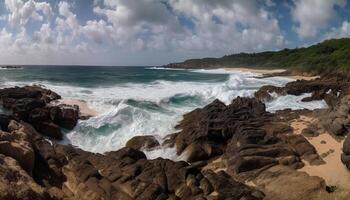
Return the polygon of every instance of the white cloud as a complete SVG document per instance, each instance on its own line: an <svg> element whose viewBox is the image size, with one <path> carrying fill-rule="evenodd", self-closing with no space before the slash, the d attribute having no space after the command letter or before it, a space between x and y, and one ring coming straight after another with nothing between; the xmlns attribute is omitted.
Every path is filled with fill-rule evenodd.
<svg viewBox="0 0 350 200"><path fill-rule="evenodd" d="M297 24L294 28L299 36L300 38L304 38L313 37L318 35L320 30L324 29L328 27L329 23L333 18L337 17L337 13L335 9L335 5L336 6L344 7L346 4L346 0L294 0L295 5L292 9L292 13L293 19Z"/></svg>
<svg viewBox="0 0 350 200"><path fill-rule="evenodd" d="M217 1L204 0L200 1L196 0L171 0L170 4L174 7L175 11L186 16L194 21L195 27L193 32L194 36L186 37L186 42L182 42L183 46L188 49L195 48L199 50L208 49L215 51L220 50L225 52L254 51L258 51L266 49L272 49L280 47L284 42L284 37L280 32L277 19L267 11L262 8L260 8L257 1L250 0L246 1L231 1L227 0Z"/></svg>
<svg viewBox="0 0 350 200"><path fill-rule="evenodd" d="M112 26L108 25L107 24L105 21L101 20L97 21L87 21L86 25L81 27L81 33L83 34L89 39L95 42L100 44L104 42L104 41L108 41L108 40L113 42L112 38L110 37L113 33L114 31Z"/></svg>
<svg viewBox="0 0 350 200"><path fill-rule="evenodd" d="M78 30L79 28L79 23L75 14L72 13L70 9L70 5L65 1L61 1L58 6L59 10L59 14L64 17L64 21L60 21L58 22L61 27L60 28L64 27L68 27L69 28L74 32ZM57 20L60 20L60 18L57 18Z"/></svg>
<svg viewBox="0 0 350 200"><path fill-rule="evenodd" d="M83 14L90 13L89 20L83 21L86 16L82 17L79 8L74 9L74 0L61 0L51 4L42 0L4 0L8 12L0 18L0 25L8 21L8 25L0 28L0 43L1 59L11 57L17 60L21 57L23 61L36 59L41 62L45 59L66 62L83 61L87 63L97 60L104 62L105 58L109 62L120 62L116 55L124 56L132 54L133 58L125 58L125 63L143 62L146 58L148 62L160 64L181 59L193 57L218 56L245 51L252 52L281 49L288 43L279 27L278 14L272 10L277 7L276 1L268 0L261 1L255 0L234 1L230 0L107 0L97 0L91 1L91 10ZM335 6L345 6L345 0L293 0L291 11L295 25L295 30L301 38L316 38L321 37L318 33L327 29L329 24L337 15ZM349 22L345 21L341 27L331 29L326 37L336 37L349 36Z"/></svg>
<svg viewBox="0 0 350 200"><path fill-rule="evenodd" d="M8 32L7 31L4 27L0 32L0 46L5 47L10 46L12 42L12 34ZM1 47L0 49L1 51Z"/></svg>
<svg viewBox="0 0 350 200"><path fill-rule="evenodd" d="M339 38L350 37L350 22L348 21L343 21L342 25L341 26L337 28L333 27L331 31L325 35L327 39L332 38Z"/></svg>
<svg viewBox="0 0 350 200"><path fill-rule="evenodd" d="M38 21L43 21L45 16L48 21L52 15L52 9L49 3L45 2L37 2L33 0L30 0L25 2L21 0L5 0L5 5L9 12L8 19L9 23L13 26L17 27L21 27L27 24L30 19L32 19ZM39 13L41 11L43 14Z"/></svg>

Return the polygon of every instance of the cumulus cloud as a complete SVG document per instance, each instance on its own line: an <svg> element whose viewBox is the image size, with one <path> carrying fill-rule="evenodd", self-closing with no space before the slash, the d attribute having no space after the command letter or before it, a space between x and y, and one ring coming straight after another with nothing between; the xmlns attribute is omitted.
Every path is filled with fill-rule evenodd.
<svg viewBox="0 0 350 200"><path fill-rule="evenodd" d="M186 38L187 43L183 43L184 47L189 48L194 47L198 49L207 48L218 50L219 49L226 49L231 52L248 51L257 51L266 49L277 48L284 44L284 38L279 29L278 22L276 18L272 14L260 7L257 1L247 0L249 1L231 1L227 0L217 1L204 0L200 1L196 0L171 0L170 4L174 7L175 11L186 16L190 19L193 19L195 26L192 34L196 36Z"/></svg>
<svg viewBox="0 0 350 200"><path fill-rule="evenodd" d="M5 0L5 5L6 7L9 11L10 12L8 16L9 23L13 26L21 27L22 26L28 23L29 20L31 19L39 21L43 21L45 16L47 20L48 19L52 16L52 9L50 4L46 2L37 2L33 0L30 0L25 2L21 0Z"/></svg>
<svg viewBox="0 0 350 200"><path fill-rule="evenodd" d="M339 38L350 37L350 22L348 21L343 21L343 22L340 27L336 28L334 26L330 32L326 34L326 37L327 39L332 38Z"/></svg>
<svg viewBox="0 0 350 200"><path fill-rule="evenodd" d="M344 7L346 4L346 0L294 0L295 5L292 9L293 20L299 24L294 27L299 37L304 38L312 37L316 36L319 32L321 30L328 27L330 22L333 18L337 17L337 13L335 9L336 6Z"/></svg>
<svg viewBox="0 0 350 200"><path fill-rule="evenodd" d="M242 52L254 52L266 50L274 50L283 48L288 42L282 29L280 31L278 13L272 10L277 7L278 1L268 0L261 1L257 0L234 1L230 0L105 0L84 1L92 10L82 11L70 0L49 1L45 0L3 0L7 12L0 16L0 26L5 23L8 25L0 27L0 48L2 59L13 58L16 62L20 57L24 61L37 59L32 63L45 61L52 62L82 62L89 63L98 60L102 62L106 60L111 63L123 60L130 64L142 63L144 58L147 58L147 62L153 61L160 65L169 62L170 57L174 61L184 58L194 57L214 56ZM336 0L332 1L324 0L293 0L291 7L291 12L295 26L295 30L301 38L317 37L320 30L326 29L330 21L337 17L335 6L345 7L345 0ZM327 37L334 37L347 36L349 32L349 23L345 20L341 27L330 29ZM133 55L128 61L125 55ZM115 57L120 54L120 59Z"/></svg>

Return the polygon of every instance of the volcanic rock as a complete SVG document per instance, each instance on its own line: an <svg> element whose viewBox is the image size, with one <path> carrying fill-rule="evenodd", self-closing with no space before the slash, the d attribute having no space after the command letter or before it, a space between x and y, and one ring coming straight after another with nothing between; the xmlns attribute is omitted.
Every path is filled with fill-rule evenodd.
<svg viewBox="0 0 350 200"><path fill-rule="evenodd" d="M159 143L157 140L154 136L148 135L144 135L146 136L136 136L132 138L127 142L125 146L128 147L138 150L144 149L147 150L151 150L161 145Z"/></svg>
<svg viewBox="0 0 350 200"><path fill-rule="evenodd" d="M78 121L79 117L79 108L78 106L74 106L62 104L61 105L55 106L51 108L50 109L50 114L51 118L53 121L54 122L60 126L67 129L73 129L76 125Z"/></svg>

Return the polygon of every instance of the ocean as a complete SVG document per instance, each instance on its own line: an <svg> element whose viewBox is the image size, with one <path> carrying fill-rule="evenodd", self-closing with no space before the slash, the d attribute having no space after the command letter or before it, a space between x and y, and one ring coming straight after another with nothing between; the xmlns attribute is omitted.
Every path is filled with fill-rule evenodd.
<svg viewBox="0 0 350 200"><path fill-rule="evenodd" d="M117 150L123 147L128 140L137 135L154 135L161 142L165 136L176 131L174 127L182 119L182 115L196 108L202 107L217 99L229 104L236 96L253 96L255 91L264 85L282 86L293 80L283 77L259 78L257 74L234 71L226 71L222 69L210 70L178 70L153 67L118 67L86 66L26 66L20 69L0 69L0 88L8 87L40 84L56 92L66 99L85 100L91 109L97 111L98 115L85 121L80 121L74 130L65 132L66 139L62 143L69 143L85 150L100 153ZM287 108L296 109L306 108L313 109L326 107L325 101L301 102L302 98L311 94L305 94L301 96L288 95L280 97L276 96L272 101L266 103L267 110L271 112ZM164 157L175 160L180 159L176 156L174 148L161 148L150 152L145 152L148 158Z"/></svg>

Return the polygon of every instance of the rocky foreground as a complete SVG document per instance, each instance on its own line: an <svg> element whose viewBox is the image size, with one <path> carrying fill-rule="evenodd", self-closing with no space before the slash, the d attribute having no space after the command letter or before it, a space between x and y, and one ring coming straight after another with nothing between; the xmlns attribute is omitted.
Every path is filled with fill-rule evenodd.
<svg viewBox="0 0 350 200"><path fill-rule="evenodd" d="M8 111L0 116L0 199L88 199L146 200L161 199L220 199L247 200L274 199L278 200L329 199L350 199L350 189L346 184L350 179L343 182L331 182L322 174L311 175L306 169L322 169L330 164L327 159L334 155L335 150L320 154L318 146L312 144L322 135L326 135L339 141L339 145L344 145L334 162L341 162L341 169L345 171L345 176L350 173L350 137L345 138L350 130L350 79L340 75L327 75L315 80L290 82L285 87L265 86L257 91L254 98L235 98L229 106L217 100L203 108L197 109L185 115L183 120L178 124L178 131L168 136L161 145L153 136L141 136L133 138L121 150L99 154L84 151L70 145L57 144L63 137L62 129L73 129L80 118L86 119L79 111L79 106L59 105L53 102L61 98L58 94L39 86L31 86L0 89L1 104ZM302 101L325 100L330 108L316 111L302 110L285 110L274 113L267 112L263 102L271 100L273 91L279 95L313 93ZM177 154L186 160L178 162L160 158L148 161L143 151L162 147L176 147ZM323 145L329 142L321 140ZM329 174L335 173L330 169Z"/></svg>

